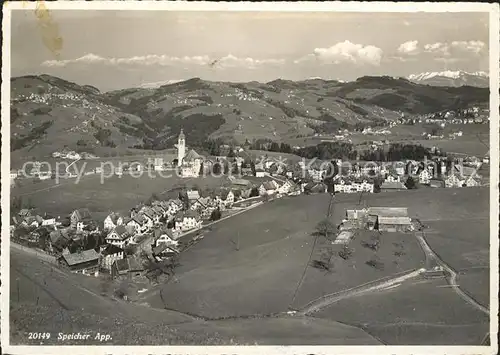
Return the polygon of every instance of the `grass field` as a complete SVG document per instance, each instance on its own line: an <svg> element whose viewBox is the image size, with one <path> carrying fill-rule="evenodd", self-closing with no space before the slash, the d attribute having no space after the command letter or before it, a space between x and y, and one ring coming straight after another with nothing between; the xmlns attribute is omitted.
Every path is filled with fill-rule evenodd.
<svg viewBox="0 0 500 355"><path fill-rule="evenodd" d="M347 261L335 257L333 272L328 274L308 266L304 280L293 303L293 295L309 258L316 224L325 217L329 196L322 194L280 199L217 224L200 243L181 255L181 266L177 273L178 280L162 286L162 293L165 304L169 308L210 317L220 317L255 314L265 314L286 311L289 305L298 307L326 294L335 292L406 270L420 268L423 264L424 255L412 234L384 233L380 236L382 246L376 253L362 246L361 242L371 237L367 235L360 235L350 242L354 250L353 257ZM336 195L331 219L337 226L345 215L345 209L367 206L377 206L408 207L410 216L419 218L423 221L480 218L487 216L487 200L482 201L487 195L488 189L421 189L423 190L362 195L361 202L358 194ZM165 307L157 290L145 296L148 303L157 308ZM364 264L376 255L384 265L384 270L378 270ZM313 261L326 245L324 238L320 238L313 254ZM403 245L404 255L397 257L394 253L398 250L394 243ZM469 201L466 207L458 201Z"/></svg>
<svg viewBox="0 0 500 355"><path fill-rule="evenodd" d="M216 321L203 321L180 313L141 306L114 300L100 295L97 279L60 270L22 251L11 249L10 288L10 343L14 345L38 345L41 341L27 340L27 332L52 332L51 340L44 340L44 345L225 345L247 345L262 344L277 345L290 344L375 345L379 342L360 329L332 321L306 317L296 318L287 317L263 319L235 319ZM91 334L90 340L86 342L75 340L62 343L56 337L58 332ZM93 339L97 332L112 335L112 341L101 343Z"/></svg>
<svg viewBox="0 0 500 355"><path fill-rule="evenodd" d="M308 269L303 283L293 304L293 308L300 308L312 300L328 294L351 288L383 277L422 267L424 266L424 254L415 238L412 234L394 233L383 233L380 237L380 245L378 251L373 251L361 245L365 241L369 242L371 236L379 233L366 231L358 234L348 245L353 251L351 258L347 260L342 259L337 253L342 249L339 245L328 245L324 238L320 238L320 242L317 247L313 259L320 259L320 252L326 248L334 249L333 264L333 271L329 273L310 267ZM383 265L383 270L375 269L365 263L374 259L380 261ZM398 252L405 253L399 256ZM400 244L400 248L394 244Z"/></svg>
<svg viewBox="0 0 500 355"><path fill-rule="evenodd" d="M183 186L191 187L196 186L201 188L208 187L218 187L229 183L226 178L209 177L199 178L180 178L175 176L162 178L162 177L151 178L146 174L137 179L128 175L116 176L107 179L101 184L100 174L84 176L78 184L75 179L62 180L58 186L54 180L46 180L36 183L25 181L25 185L11 190L11 198L21 196L25 199L30 200L33 205L43 211L57 215L67 215L75 209L87 207L92 212L98 215L112 211L125 213L137 204L146 200L153 194L160 194L176 187Z"/></svg>
<svg viewBox="0 0 500 355"><path fill-rule="evenodd" d="M181 255L180 261L182 265L177 272L178 282L172 282L163 286L162 293L167 307L209 317L216 317L272 313L286 311L309 255L312 241L311 235L317 222L326 215L330 196L323 194L312 196L302 196L276 200L212 226L212 231L205 234L205 238L194 247ZM155 291L147 296L147 300L153 307L164 308L159 292Z"/></svg>
<svg viewBox="0 0 500 355"><path fill-rule="evenodd" d="M385 342L394 345L479 345L482 339L489 330L489 321L488 317L463 301L450 287L442 287L447 285L443 279L435 279L412 283L403 283L399 287L350 298L338 302L318 313L318 317L335 320L360 327Z"/></svg>

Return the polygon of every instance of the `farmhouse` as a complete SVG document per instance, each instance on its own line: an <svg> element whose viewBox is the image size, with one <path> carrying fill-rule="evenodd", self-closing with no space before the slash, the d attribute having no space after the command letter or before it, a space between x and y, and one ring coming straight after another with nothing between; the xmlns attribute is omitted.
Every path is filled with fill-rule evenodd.
<svg viewBox="0 0 500 355"><path fill-rule="evenodd" d="M403 232L411 231L413 228L410 217L394 217L378 216L377 222L379 231L394 232L398 231Z"/></svg>
<svg viewBox="0 0 500 355"><path fill-rule="evenodd" d="M99 265L99 255L94 249L90 249L81 252L69 254L63 254L60 259L61 263L66 266L73 272L81 273L86 274L90 274L98 271Z"/></svg>

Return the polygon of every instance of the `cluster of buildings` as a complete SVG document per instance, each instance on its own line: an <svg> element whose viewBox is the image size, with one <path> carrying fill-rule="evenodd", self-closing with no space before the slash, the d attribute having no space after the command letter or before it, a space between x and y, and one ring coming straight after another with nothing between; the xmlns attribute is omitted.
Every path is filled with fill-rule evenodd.
<svg viewBox="0 0 500 355"><path fill-rule="evenodd" d="M184 234L201 228L203 223L220 218L223 211L238 207L245 208L247 199L250 204L261 201L263 196L278 197L300 193L300 188L291 181L285 180L278 182L272 179L256 185L247 180L231 178L231 187L208 191L188 190L179 194L179 198L164 200L154 200L136 206L126 215L113 212L106 216L102 222L98 222L87 208L74 210L66 219L38 213L33 209L22 209L12 220L11 230L12 236L18 236L24 242L41 247L50 253L57 256L59 261L72 271L90 274L104 270L114 275L121 275L127 267L137 271L138 262L134 260L134 256L126 256L125 251L129 245L140 246L140 250L145 250L143 246L150 247L148 251L158 261L178 253L178 239ZM213 217L213 211L219 211L218 218ZM74 244L79 246L75 251ZM40 246L41 239L44 245ZM122 260L130 258L127 262Z"/></svg>
<svg viewBox="0 0 500 355"><path fill-rule="evenodd" d="M415 227L410 217L409 218L407 208L401 207L370 207L357 210L347 210L346 215L339 227L340 232L351 231L357 229L375 230L383 232L409 232L415 230Z"/></svg>

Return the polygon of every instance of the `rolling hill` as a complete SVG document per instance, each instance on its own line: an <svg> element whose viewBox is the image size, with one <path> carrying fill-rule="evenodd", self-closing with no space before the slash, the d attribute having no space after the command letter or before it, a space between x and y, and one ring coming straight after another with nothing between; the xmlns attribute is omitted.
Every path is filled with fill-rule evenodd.
<svg viewBox="0 0 500 355"><path fill-rule="evenodd" d="M43 157L66 146L71 149L90 152L99 155L139 148L146 149L163 149L172 147L182 126L191 146L200 145L209 138L219 138L223 140L243 143L246 139L267 138L280 142L319 131L332 132L342 127L346 128L367 125L382 125L399 117L402 112L413 114L427 113L488 102L490 92L485 88L463 87L435 87L417 84L403 78L379 77L363 77L348 83L314 78L302 81L293 81L280 79L265 83L251 82L245 83L211 82L196 78L157 87L132 88L104 93L91 86L82 86L47 75L18 77L11 79L11 123L13 160L18 156Z"/></svg>

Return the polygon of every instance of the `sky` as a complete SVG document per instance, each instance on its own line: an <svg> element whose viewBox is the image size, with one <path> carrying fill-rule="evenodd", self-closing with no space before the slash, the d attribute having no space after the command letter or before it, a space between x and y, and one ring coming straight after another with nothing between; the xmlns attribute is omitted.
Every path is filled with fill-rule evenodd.
<svg viewBox="0 0 500 355"><path fill-rule="evenodd" d="M182 80L197 77L207 80L241 82L254 80L264 82L278 79L301 80L315 77L349 81L365 75L407 76L416 73L450 70L488 71L489 13L382 13L312 12L308 13L290 12L208 12L83 10L53 10L42 21L34 10L12 10L11 31L11 76L16 76L45 73L84 85L93 85L103 91L141 86L150 83Z"/></svg>

